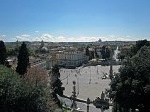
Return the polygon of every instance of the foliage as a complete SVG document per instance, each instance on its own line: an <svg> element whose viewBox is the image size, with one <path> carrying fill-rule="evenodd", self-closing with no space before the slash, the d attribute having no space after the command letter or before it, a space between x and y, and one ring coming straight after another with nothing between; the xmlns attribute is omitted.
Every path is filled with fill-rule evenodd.
<svg viewBox="0 0 150 112"><path fill-rule="evenodd" d="M138 51L136 55L135 55L131 58L127 58L120 69L120 74L116 75L116 77L112 80L111 85L111 96L120 106L121 107L128 109L130 108L134 110L134 109L138 108L140 111L143 110L145 111L143 112L149 111L150 107L149 105L150 101L148 100L150 97L150 78L149 80L150 74L150 56L149 58L150 52L150 47L144 46Z"/></svg>
<svg viewBox="0 0 150 112"><path fill-rule="evenodd" d="M52 85L53 89L55 94L57 94L61 96L63 95L63 88L61 87L62 85L62 83L60 79L59 67L56 65L52 68L52 74L54 78L55 76L55 80L53 84Z"/></svg>
<svg viewBox="0 0 150 112"><path fill-rule="evenodd" d="M27 71L27 67L29 66L29 55L28 50L25 43L23 42L19 50L18 60L17 69L16 67L16 72L23 76Z"/></svg>
<svg viewBox="0 0 150 112"><path fill-rule="evenodd" d="M55 77L59 78L60 76L59 69L58 65L54 65L52 68L52 73Z"/></svg>
<svg viewBox="0 0 150 112"><path fill-rule="evenodd" d="M31 84L36 86L37 84L41 84L45 83L45 80L47 83L47 79L48 77L46 71L39 67L31 67L33 68L28 68L28 70L26 74L24 75L24 79L26 83L33 83Z"/></svg>
<svg viewBox="0 0 150 112"><path fill-rule="evenodd" d="M119 53L117 57L118 57L119 60L123 61L124 58L125 60L125 54Z"/></svg>
<svg viewBox="0 0 150 112"><path fill-rule="evenodd" d="M99 58L99 55L97 54L97 50L96 47L94 51L95 53L95 57L98 58Z"/></svg>
<svg viewBox="0 0 150 112"><path fill-rule="evenodd" d="M86 49L86 55L89 56L90 56L89 50L89 46L87 46Z"/></svg>
<svg viewBox="0 0 150 112"><path fill-rule="evenodd" d="M120 59L122 61L128 57L132 57L137 54L140 49L144 46L150 46L150 42L145 39L146 40L142 40L136 41L136 44L134 45L132 44L128 45L124 45L120 46L120 53L118 55L118 59Z"/></svg>
<svg viewBox="0 0 150 112"><path fill-rule="evenodd" d="M7 55L10 56L17 56L18 52L18 49L16 48L7 48Z"/></svg>
<svg viewBox="0 0 150 112"><path fill-rule="evenodd" d="M94 57L95 52L94 51L90 51L90 55L89 58L90 60L94 58L95 56Z"/></svg>
<svg viewBox="0 0 150 112"><path fill-rule="evenodd" d="M21 91L20 91L22 86L21 86L22 84L20 79L18 75L13 71L5 67L1 66L0 67L0 107L2 110L0 111L9 111L14 108L17 108L14 106L18 105L17 102L19 101L16 101L20 98L18 97L21 97Z"/></svg>
<svg viewBox="0 0 150 112"><path fill-rule="evenodd" d="M9 68L3 67L5 66L0 66L0 110L3 112L45 112L54 111L55 104L52 100L52 97L49 92L49 87L48 89L45 82L41 83L39 83L35 86L31 83L26 80L22 79L16 72Z"/></svg>
<svg viewBox="0 0 150 112"><path fill-rule="evenodd" d="M6 47L3 41L0 41L0 64L5 65L7 58L6 60L7 56L6 51Z"/></svg>
<svg viewBox="0 0 150 112"><path fill-rule="evenodd" d="M60 76L59 69L58 65L54 65L51 72L53 72L49 75L51 75L51 80L52 78L51 83L51 88L53 91L53 96L55 99L55 100L59 106L61 106L60 103L59 98L58 100L57 95L62 96L63 96L63 92L64 88L62 87L62 83L60 79Z"/></svg>
<svg viewBox="0 0 150 112"><path fill-rule="evenodd" d="M109 48L105 46L103 46L101 51L102 59L106 59L105 60L110 58L111 52Z"/></svg>
<svg viewBox="0 0 150 112"><path fill-rule="evenodd" d="M141 48L144 46L150 46L150 44L146 39L144 40L140 40L136 42L136 45L133 45L131 49L130 55L131 57L135 55L140 49Z"/></svg>

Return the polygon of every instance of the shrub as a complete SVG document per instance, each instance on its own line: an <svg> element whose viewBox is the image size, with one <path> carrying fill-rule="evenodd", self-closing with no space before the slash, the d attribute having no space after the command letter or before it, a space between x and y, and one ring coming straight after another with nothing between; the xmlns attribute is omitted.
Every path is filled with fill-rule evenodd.
<svg viewBox="0 0 150 112"><path fill-rule="evenodd" d="M37 85L33 85L33 83L27 82L27 80L22 79L16 72L9 68L2 66L0 66L0 111L3 112L45 112L54 111L51 109L55 109L55 101L54 103L50 94L49 88L47 87L45 82L36 84Z"/></svg>

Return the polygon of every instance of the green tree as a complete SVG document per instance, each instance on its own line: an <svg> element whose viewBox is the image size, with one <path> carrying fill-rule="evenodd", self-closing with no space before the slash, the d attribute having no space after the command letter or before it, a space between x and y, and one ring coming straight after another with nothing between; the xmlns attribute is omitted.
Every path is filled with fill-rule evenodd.
<svg viewBox="0 0 150 112"><path fill-rule="evenodd" d="M52 73L50 74L51 76L51 80L52 78L51 83L52 84L50 84L53 91L53 94L52 92L54 99L55 97L55 99L58 105L59 103L59 106L61 106L60 103L59 98L58 100L57 95L62 96L63 96L63 92L64 88L62 87L62 83L60 79L60 76L59 69L58 65L54 65L52 69Z"/></svg>
<svg viewBox="0 0 150 112"><path fill-rule="evenodd" d="M86 55L89 56L90 56L89 50L89 46L87 46L86 49Z"/></svg>
<svg viewBox="0 0 150 112"><path fill-rule="evenodd" d="M16 70L17 74L18 73L22 76L27 72L27 68L29 65L29 55L28 50L25 43L23 42L19 50L18 61L17 67Z"/></svg>
<svg viewBox="0 0 150 112"><path fill-rule="evenodd" d="M7 58L6 47L3 41L0 41L0 64L5 65L6 63Z"/></svg>
<svg viewBox="0 0 150 112"><path fill-rule="evenodd" d="M99 58L98 54L97 53L97 49L96 47L94 51L95 53L95 57L98 58Z"/></svg>
<svg viewBox="0 0 150 112"><path fill-rule="evenodd" d="M94 51L90 51L89 60L94 59L94 56L95 52Z"/></svg>
<svg viewBox="0 0 150 112"><path fill-rule="evenodd" d="M119 53L117 56L119 60L123 61L124 58L125 60L125 54L123 54Z"/></svg>
<svg viewBox="0 0 150 112"><path fill-rule="evenodd" d="M16 72L11 69L4 66L0 66L0 111L3 112L50 112L55 110L52 110L54 106L56 107L53 102L52 97L50 93L48 86L47 88L47 83L41 83L41 82L37 84L36 85L29 81L25 80L19 76Z"/></svg>
<svg viewBox="0 0 150 112"><path fill-rule="evenodd" d="M134 56L140 49L141 48L144 46L150 46L149 40L148 42L145 38L145 40L140 40L136 42L136 44L132 46L130 54L130 57Z"/></svg>
<svg viewBox="0 0 150 112"><path fill-rule="evenodd" d="M59 95L62 96L63 94L62 81L61 83L60 76L59 69L58 65L55 65L52 69L52 73L54 78L55 76L55 80L53 84L52 83L53 90L54 88L54 93Z"/></svg>
<svg viewBox="0 0 150 112"><path fill-rule="evenodd" d="M105 60L110 58L110 56L111 52L109 48L105 46L102 46L101 52L102 58L102 59L106 59Z"/></svg>
<svg viewBox="0 0 150 112"><path fill-rule="evenodd" d="M105 54L106 58L107 59L111 58L110 57L111 52L109 48L107 46Z"/></svg>
<svg viewBox="0 0 150 112"><path fill-rule="evenodd" d="M115 101L116 101L120 108L127 109L131 109L134 111L135 109L139 109L140 111L141 112L146 112L150 111L150 100L149 102L150 96L150 79L149 81L150 73L150 56L149 58L150 52L150 47L144 46L138 51L136 55L135 55L131 58L127 58L120 69L120 73L112 80L111 85L111 93L115 93L110 96L113 96L114 100Z"/></svg>

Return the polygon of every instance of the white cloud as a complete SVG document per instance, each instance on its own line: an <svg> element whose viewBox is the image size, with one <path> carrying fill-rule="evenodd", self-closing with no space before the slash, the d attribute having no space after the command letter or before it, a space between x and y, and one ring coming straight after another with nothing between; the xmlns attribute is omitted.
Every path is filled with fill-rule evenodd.
<svg viewBox="0 0 150 112"><path fill-rule="evenodd" d="M133 37L128 35L126 36L122 37L124 36L120 37L115 37L112 39L110 40L119 41L134 41L138 40Z"/></svg>
<svg viewBox="0 0 150 112"><path fill-rule="evenodd" d="M82 36L84 37L72 37L67 39L68 41L75 42L91 42L96 41L101 37L86 37Z"/></svg>
<svg viewBox="0 0 150 112"><path fill-rule="evenodd" d="M96 36L98 37L93 36L89 37L91 36L87 37L89 36L75 37L71 37L57 36L53 36L47 33L46 34L42 34L40 37L36 37L35 39L36 41L40 41L44 40L42 41L55 42L94 42L99 40L100 39L103 41L132 41L137 39L134 39L128 36L122 37L116 37L115 35L111 35L107 37L102 37Z"/></svg>
<svg viewBox="0 0 150 112"><path fill-rule="evenodd" d="M35 32L37 33L40 32L36 30Z"/></svg>
<svg viewBox="0 0 150 112"><path fill-rule="evenodd" d="M19 41L31 41L31 39L27 37L23 36L16 36L16 39Z"/></svg>
<svg viewBox="0 0 150 112"><path fill-rule="evenodd" d="M6 35L0 35L0 40L3 40L4 41L6 37Z"/></svg>
<svg viewBox="0 0 150 112"><path fill-rule="evenodd" d="M22 37L30 37L31 35L24 34L22 35L20 36Z"/></svg>
<svg viewBox="0 0 150 112"><path fill-rule="evenodd" d="M31 35L25 34L23 34L19 36L16 36L16 39L19 41L32 41Z"/></svg>
<svg viewBox="0 0 150 112"><path fill-rule="evenodd" d="M133 37L129 35L125 36L128 38L132 38Z"/></svg>
<svg viewBox="0 0 150 112"><path fill-rule="evenodd" d="M6 35L0 35L0 40L1 40L5 41L6 37Z"/></svg>
<svg viewBox="0 0 150 112"><path fill-rule="evenodd" d="M59 35L61 36L54 36L50 34L46 33L47 34L43 34L39 37L37 37L33 40L37 41L41 41L44 40L42 41L53 42L91 42L96 41L100 38L102 37L66 37ZM102 38L104 38L103 36Z"/></svg>
<svg viewBox="0 0 150 112"><path fill-rule="evenodd" d="M6 37L6 35L2 35L2 37Z"/></svg>
<svg viewBox="0 0 150 112"><path fill-rule="evenodd" d="M64 42L68 39L67 38L63 36L59 36L55 38L58 40L55 41L60 42L58 41Z"/></svg>
<svg viewBox="0 0 150 112"><path fill-rule="evenodd" d="M115 38L115 35L109 35L110 38Z"/></svg>
<svg viewBox="0 0 150 112"><path fill-rule="evenodd" d="M103 41L134 41L137 40L132 37L133 36L128 35L123 37L122 35L122 37L118 37L114 35L110 35L106 37L102 36L86 36L74 37L70 37L60 36L62 35L58 36L55 36L48 33L45 33L40 36L34 37L33 37L30 35L24 34L20 36L16 36L16 38L20 41L42 41L42 40L46 42L94 42L99 40L100 39Z"/></svg>
<svg viewBox="0 0 150 112"><path fill-rule="evenodd" d="M44 34L42 34L41 38L48 39L50 39L54 37L50 34L46 33Z"/></svg>
<svg viewBox="0 0 150 112"><path fill-rule="evenodd" d="M43 34L39 37L37 37L33 40L38 41L43 41L41 40L51 42L55 41L55 38L50 34L46 33L44 34Z"/></svg>

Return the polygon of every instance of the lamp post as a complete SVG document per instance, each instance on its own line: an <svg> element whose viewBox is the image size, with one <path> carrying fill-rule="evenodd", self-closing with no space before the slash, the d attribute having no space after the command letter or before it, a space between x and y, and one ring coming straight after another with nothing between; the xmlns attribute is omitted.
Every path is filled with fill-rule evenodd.
<svg viewBox="0 0 150 112"><path fill-rule="evenodd" d="M73 102L71 107L74 109L77 109L77 105L75 101L76 97L76 86L75 88L76 83L77 82L73 81L73 90L72 94L73 92L72 99L73 97Z"/></svg>
<svg viewBox="0 0 150 112"><path fill-rule="evenodd" d="M88 97L87 102L87 112L89 112L89 108L90 100Z"/></svg>

